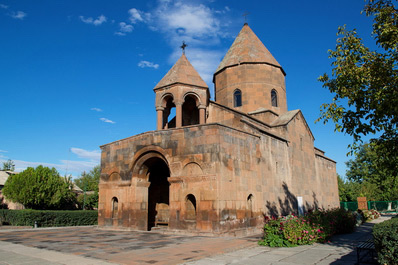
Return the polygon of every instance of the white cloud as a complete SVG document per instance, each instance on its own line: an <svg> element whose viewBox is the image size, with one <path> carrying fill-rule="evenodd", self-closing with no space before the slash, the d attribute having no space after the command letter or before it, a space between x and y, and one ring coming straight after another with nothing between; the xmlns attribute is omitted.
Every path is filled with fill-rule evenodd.
<svg viewBox="0 0 398 265"><path fill-rule="evenodd" d="M4 4L0 4L0 8L4 9L8 9L8 6Z"/></svg>
<svg viewBox="0 0 398 265"><path fill-rule="evenodd" d="M100 120L106 123L116 124L114 123L117 123L113 121L106 118L100 118Z"/></svg>
<svg viewBox="0 0 398 265"><path fill-rule="evenodd" d="M101 15L96 18L98 19L95 19L91 17L86 18L83 16L79 16L80 20L85 23L87 24L91 24L97 26L98 26L106 22L107 20L107 18L103 15Z"/></svg>
<svg viewBox="0 0 398 265"><path fill-rule="evenodd" d="M115 32L115 34L121 36L125 36L127 32L128 33L132 32L133 28L133 26L128 24L124 22L120 22L119 25L120 26L119 31Z"/></svg>
<svg viewBox="0 0 398 265"><path fill-rule="evenodd" d="M99 112L102 112L102 109L94 107L94 108L89 109L91 110Z"/></svg>
<svg viewBox="0 0 398 265"><path fill-rule="evenodd" d="M70 149L72 153L76 154L79 158L89 159L95 162L99 163L101 154L100 150L96 150L90 151L79 148L72 147L71 149Z"/></svg>
<svg viewBox="0 0 398 265"><path fill-rule="evenodd" d="M4 150L0 150L0 152L1 152L5 153L9 151Z"/></svg>
<svg viewBox="0 0 398 265"><path fill-rule="evenodd" d="M135 8L131 8L128 12L130 16L129 19L131 22L131 23L135 24L138 22L147 22L151 19L151 15L150 13L146 13L142 11L138 10Z"/></svg>
<svg viewBox="0 0 398 265"><path fill-rule="evenodd" d="M21 11L16 11L18 12L12 12L10 15L12 18L17 19L23 20L27 15L25 12Z"/></svg>
<svg viewBox="0 0 398 265"><path fill-rule="evenodd" d="M160 64L155 64L152 62L146 61L142 60L144 61L140 61L138 64L139 67L143 68L147 68L147 67L151 68L158 69L159 65Z"/></svg>
<svg viewBox="0 0 398 265"><path fill-rule="evenodd" d="M181 55L181 51L180 47L183 40L188 44L186 55L192 64L207 84L212 88L212 76L226 51L219 48L222 38L233 38L228 29L232 23L239 23L229 18L231 11L229 7L225 6L220 10L216 10L198 1L166 0L159 0L158 5L148 13L133 8L129 10L131 23L143 22L147 24L149 29L160 32L173 48L173 52L169 61L173 65ZM140 67L149 67L141 63Z"/></svg>

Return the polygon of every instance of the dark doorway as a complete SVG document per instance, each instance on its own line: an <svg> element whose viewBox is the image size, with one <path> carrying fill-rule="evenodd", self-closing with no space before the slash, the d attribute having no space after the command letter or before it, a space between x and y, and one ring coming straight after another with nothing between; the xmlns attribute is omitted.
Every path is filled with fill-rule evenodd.
<svg viewBox="0 0 398 265"><path fill-rule="evenodd" d="M168 178L170 174L168 166L163 160L157 157L154 157L147 160L145 164L148 168L149 179L150 185L148 189L148 231L157 224L157 220L161 219L163 225L168 225L168 219L169 193L169 189L170 183L168 182ZM161 212L158 210L161 209Z"/></svg>

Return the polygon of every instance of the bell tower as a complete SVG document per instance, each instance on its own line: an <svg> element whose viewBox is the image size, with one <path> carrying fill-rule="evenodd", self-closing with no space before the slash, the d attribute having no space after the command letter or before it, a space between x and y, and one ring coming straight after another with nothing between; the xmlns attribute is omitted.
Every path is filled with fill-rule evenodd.
<svg viewBox="0 0 398 265"><path fill-rule="evenodd" d="M215 101L220 104L248 114L270 111L275 115L280 115L287 112L286 90L285 83L285 74L284 70L260 40L246 22L214 74L213 80L215 87Z"/></svg>
<svg viewBox="0 0 398 265"><path fill-rule="evenodd" d="M198 124L204 124L206 121L206 111L209 101L209 90L207 85L200 76L185 56L185 51L169 71L154 88L154 92L156 93L155 105L157 113L157 130L166 129ZM175 109L175 118L169 117L174 107ZM182 44L183 52L186 46L185 43Z"/></svg>

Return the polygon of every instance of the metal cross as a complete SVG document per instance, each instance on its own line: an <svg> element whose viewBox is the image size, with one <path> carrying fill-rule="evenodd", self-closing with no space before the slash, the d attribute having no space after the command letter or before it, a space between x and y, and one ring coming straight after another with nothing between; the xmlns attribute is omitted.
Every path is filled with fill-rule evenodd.
<svg viewBox="0 0 398 265"><path fill-rule="evenodd" d="M182 49L183 53L184 55L185 53L185 48L188 46L185 42L184 40L182 44L180 47Z"/></svg>
<svg viewBox="0 0 398 265"><path fill-rule="evenodd" d="M247 24L247 16L251 13L246 12L241 16L244 16L245 20L245 24Z"/></svg>

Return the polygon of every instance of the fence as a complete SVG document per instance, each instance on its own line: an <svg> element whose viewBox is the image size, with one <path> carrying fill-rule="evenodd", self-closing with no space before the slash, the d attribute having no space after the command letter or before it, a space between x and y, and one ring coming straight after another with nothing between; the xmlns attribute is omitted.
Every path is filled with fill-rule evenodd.
<svg viewBox="0 0 398 265"><path fill-rule="evenodd" d="M398 212L398 201L369 201L367 202L368 206L368 209L372 209L376 210L380 212ZM340 202L340 207L346 209L346 210L355 211L358 209L358 202Z"/></svg>

